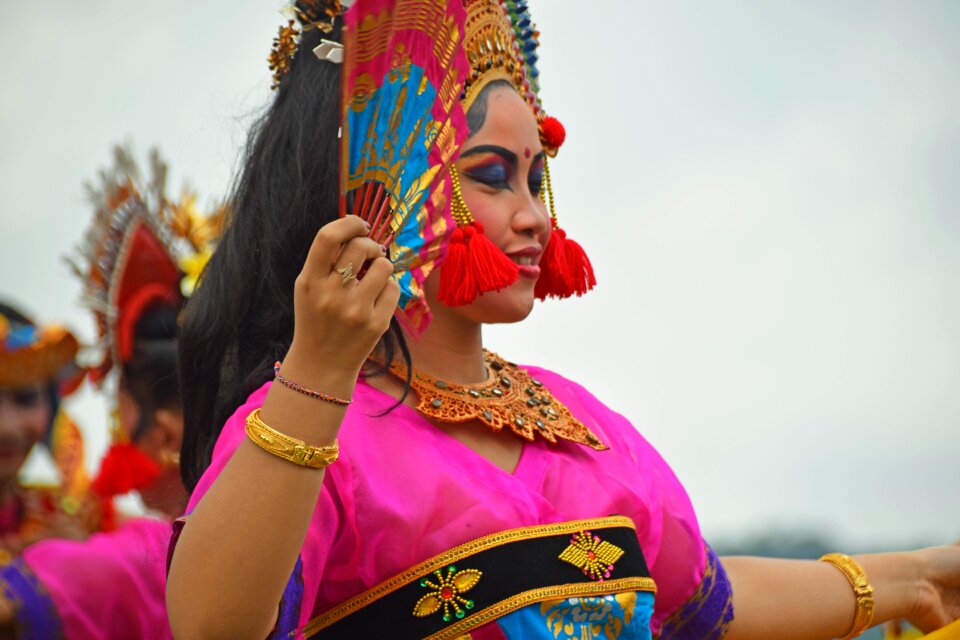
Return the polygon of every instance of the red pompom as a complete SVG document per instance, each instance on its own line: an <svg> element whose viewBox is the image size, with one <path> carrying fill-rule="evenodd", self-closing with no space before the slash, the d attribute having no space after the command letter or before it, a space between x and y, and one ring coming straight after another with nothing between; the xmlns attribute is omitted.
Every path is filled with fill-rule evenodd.
<svg viewBox="0 0 960 640"><path fill-rule="evenodd" d="M596 285L596 279L592 266L582 246L567 237L563 229L555 228L552 232L543 256L540 262L541 272L535 287L535 296L542 301L548 297L565 298L575 295L580 297Z"/></svg>
<svg viewBox="0 0 960 640"><path fill-rule="evenodd" d="M441 267L441 277L438 298L441 302L449 306L462 306L470 303L483 293L502 289L516 282L519 276L518 266L484 235L481 223L474 221L463 227L458 227L451 236L447 257Z"/></svg>
<svg viewBox="0 0 960 640"><path fill-rule="evenodd" d="M110 447L101 463L99 472L92 484L92 488L95 493L103 498L124 494L132 490L145 488L151 484L161 472L157 463L132 444L115 444Z"/></svg>
<svg viewBox="0 0 960 640"><path fill-rule="evenodd" d="M565 140L566 134L565 129L558 119L548 116L540 123L540 134L541 140L545 147L552 150L556 150L560 148Z"/></svg>

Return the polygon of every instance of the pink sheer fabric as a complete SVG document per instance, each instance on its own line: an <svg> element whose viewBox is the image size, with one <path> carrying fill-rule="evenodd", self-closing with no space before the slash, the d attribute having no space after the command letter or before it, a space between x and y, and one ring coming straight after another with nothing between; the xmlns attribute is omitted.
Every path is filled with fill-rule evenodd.
<svg viewBox="0 0 960 640"><path fill-rule="evenodd" d="M171 529L170 523L159 520L139 518L127 522L114 532L97 534L84 541L47 540L28 547L23 556L24 561L46 590L55 606L65 637L74 640L113 638L141 638L160 639L172 637L167 619L165 603L165 564Z"/></svg>
<svg viewBox="0 0 960 640"><path fill-rule="evenodd" d="M526 367L611 449L599 452L571 442L552 445L541 440L526 444L515 472L508 474L424 419L413 409L403 405L380 417L396 401L361 381L340 431L341 459L329 468L302 551L304 595L300 611L300 627L320 613L411 566L463 542L501 530L618 514L634 519L642 549L658 588L652 628L655 634L663 621L695 591L704 570L704 549L695 515L684 489L664 460L622 416L608 409L582 387L546 370ZM227 422L216 445L212 463L191 498L188 513L198 503L244 438L244 418L263 402L269 383L251 395Z"/></svg>

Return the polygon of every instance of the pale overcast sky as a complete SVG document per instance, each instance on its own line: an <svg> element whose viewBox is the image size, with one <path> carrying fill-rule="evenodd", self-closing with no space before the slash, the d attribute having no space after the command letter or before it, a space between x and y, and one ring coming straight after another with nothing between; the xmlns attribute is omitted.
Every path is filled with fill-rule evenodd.
<svg viewBox="0 0 960 640"><path fill-rule="evenodd" d="M532 0L542 35L542 94L546 108L568 126L568 143L551 166L561 223L590 251L601 283L588 298L543 306L523 325L490 330L489 346L511 359L549 366L579 381L634 422L672 464L692 495L708 539L775 527L821 527L849 546L960 538L960 69L960 5L950 1L681 2ZM59 258L77 244L90 216L80 186L108 161L113 143L132 139L141 158L156 144L171 164L174 190L187 178L205 200L223 195L251 118L270 96L265 57L280 20L280 2L162 2L145 9L118 1L69 2L0 3L0 178L2 237L0 295L17 300L44 320L62 320L90 339L93 321L75 305L80 289ZM73 406L99 451L103 438L103 407L87 392Z"/></svg>

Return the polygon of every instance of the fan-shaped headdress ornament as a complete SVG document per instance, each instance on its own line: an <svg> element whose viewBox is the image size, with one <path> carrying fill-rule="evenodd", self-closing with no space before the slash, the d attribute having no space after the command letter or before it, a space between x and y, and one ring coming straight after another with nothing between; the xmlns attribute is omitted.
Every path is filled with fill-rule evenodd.
<svg viewBox="0 0 960 640"><path fill-rule="evenodd" d="M69 257L68 261L84 285L83 304L92 310L97 324L99 357L91 372L94 383L101 382L114 366L130 361L135 351L134 334L137 323L146 311L156 306L179 307L192 290L222 226L226 212L225 207L219 207L211 216L203 216L197 211L195 194L185 191L180 201L169 200L165 194L167 167L155 149L149 154L150 176L144 181L129 149L117 146L114 151L114 166L99 173L99 185L87 185L88 197L94 209L93 219L76 256Z"/></svg>
<svg viewBox="0 0 960 640"><path fill-rule="evenodd" d="M224 205L207 217L197 211L196 195L186 190L179 201L169 200L165 194L167 167L155 149L149 155L149 176L143 178L128 148L115 147L113 166L99 174L99 185L86 185L89 199L94 209L93 218L77 255L67 259L84 285L83 303L94 313L98 332L95 361L90 371L91 381L101 386L111 371L131 361L141 346L135 340L137 324L145 314L158 307L169 307L178 310L197 284L203 268L221 231L227 211ZM94 490L106 497L145 487L160 471L154 462L137 450L115 417L111 435L112 445L93 484Z"/></svg>

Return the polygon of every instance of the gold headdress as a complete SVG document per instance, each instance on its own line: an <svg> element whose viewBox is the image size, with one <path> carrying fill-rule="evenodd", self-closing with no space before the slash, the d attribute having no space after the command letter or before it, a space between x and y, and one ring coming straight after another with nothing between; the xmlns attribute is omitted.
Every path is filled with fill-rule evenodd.
<svg viewBox="0 0 960 640"><path fill-rule="evenodd" d="M465 3L467 10L464 46L471 69L465 84L462 103L466 112L484 87L497 80L504 80L511 83L522 97L527 98L530 87L526 79L525 65L508 16L502 4L495 0L472 0Z"/></svg>
<svg viewBox="0 0 960 640"><path fill-rule="evenodd" d="M40 327L19 323L0 312L0 388L13 388L55 381L68 369L73 362L78 350L78 342L71 332L60 326L52 325Z"/></svg>
<svg viewBox="0 0 960 640"><path fill-rule="evenodd" d="M466 82L462 102L464 111L468 111L485 87L498 80L509 82L527 103L537 121L541 142L546 156L555 157L565 138L565 129L557 119L546 115L539 100L537 53L539 33L534 27L525 0L463 0L467 13L464 44L471 69ZM452 168L453 186L452 214L460 229L452 237L447 261L441 274L440 301L455 306L469 303L479 294L500 289L513 283L519 275L512 261L492 250L483 236L483 229L472 217L461 195L456 170ZM557 222L548 163L545 157L543 187L540 194L551 216L552 234L540 262L541 274L534 293L538 298L580 296L596 284L592 266L581 246L568 238Z"/></svg>
<svg viewBox="0 0 960 640"><path fill-rule="evenodd" d="M99 186L87 185L88 196L94 208L93 220L76 255L67 259L76 274L84 284L84 303L94 312L99 334L100 361L91 372L93 382L99 382L117 364L128 361L132 355L134 326L148 306L164 302L177 307L191 293L203 264L220 232L226 212L223 206L206 218L196 211L196 197L186 190L179 202L168 199L165 191L167 168L155 150L150 153L150 174L147 180L142 179L131 152L122 146L114 149L114 166L108 171L101 171Z"/></svg>
<svg viewBox="0 0 960 640"><path fill-rule="evenodd" d="M299 47L299 43L302 33L316 28L325 34L332 33L336 21L353 0L301 0L292 4L289 11L295 16L279 27L278 34L274 39L272 49L267 59L269 67L273 74L272 89L277 89L282 79L288 72ZM316 50L317 56L336 62L342 61L335 56L328 56ZM332 44L336 48L336 43L325 42L329 46L323 51L327 52Z"/></svg>

